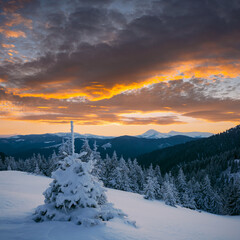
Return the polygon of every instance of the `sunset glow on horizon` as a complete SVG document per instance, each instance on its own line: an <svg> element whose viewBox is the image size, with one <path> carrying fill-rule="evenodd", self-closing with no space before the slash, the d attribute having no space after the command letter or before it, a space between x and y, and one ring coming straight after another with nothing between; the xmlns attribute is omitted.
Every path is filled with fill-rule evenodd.
<svg viewBox="0 0 240 240"><path fill-rule="evenodd" d="M180 5L175 1L143 1L137 0L123 1L119 0L93 1L13 0L0 2L0 135L53 133L69 131L69 121L74 120L76 127L76 132L110 136L129 135L138 135L150 129L166 132L173 130L182 132L195 131L218 133L240 124L240 50L239 46L240 28L240 5L236 2L211 1L183 0Z"/></svg>

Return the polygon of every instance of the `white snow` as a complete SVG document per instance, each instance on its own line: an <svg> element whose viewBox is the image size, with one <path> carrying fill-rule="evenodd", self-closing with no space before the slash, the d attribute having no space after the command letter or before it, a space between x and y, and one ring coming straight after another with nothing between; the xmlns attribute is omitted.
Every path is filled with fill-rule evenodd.
<svg viewBox="0 0 240 240"><path fill-rule="evenodd" d="M46 148L44 149L52 148L56 148L62 145L62 143L59 144L51 145L43 148Z"/></svg>
<svg viewBox="0 0 240 240"><path fill-rule="evenodd" d="M55 141L46 141L43 143L47 144L51 143L55 143Z"/></svg>
<svg viewBox="0 0 240 240"><path fill-rule="evenodd" d="M26 141L24 139L16 139L15 142L17 142Z"/></svg>
<svg viewBox="0 0 240 240"><path fill-rule="evenodd" d="M31 175L26 173L14 171L0 171L0 240L7 240L19 239L24 240L64 240L69 239L73 240L77 239L86 240L128 240L187 240L191 239L196 240L239 240L240 232L240 216L231 217L229 216L219 216L203 212L198 212L183 208L177 208L166 206L162 201L153 201L145 200L141 195L122 191L107 189L107 196L110 202L113 202L115 207L121 209L128 214L131 220L136 220L137 224L137 229L124 223L119 219L110 220L106 225L91 227L78 226L71 222L48 222L36 223L31 219L34 208L43 203L44 198L42 193L48 186L52 179L46 177Z"/></svg>
<svg viewBox="0 0 240 240"><path fill-rule="evenodd" d="M145 138L154 139L164 138L168 138L169 137L167 133L161 133L153 129L151 129L142 134L135 137Z"/></svg>
<svg viewBox="0 0 240 240"><path fill-rule="evenodd" d="M167 134L170 136L182 135L191 137L196 138L200 138L209 137L213 135L213 133L205 132L183 132L171 131Z"/></svg>
<svg viewBox="0 0 240 240"><path fill-rule="evenodd" d="M214 134L207 132L183 132L171 131L167 133L162 133L157 131L153 129L151 129L140 135L135 136L137 137L144 138L155 139L166 138L178 135L182 135L191 137L196 138L200 138L212 136Z"/></svg>
<svg viewBox="0 0 240 240"><path fill-rule="evenodd" d="M101 146L105 151L107 148L111 148L112 147L111 143L107 143Z"/></svg>

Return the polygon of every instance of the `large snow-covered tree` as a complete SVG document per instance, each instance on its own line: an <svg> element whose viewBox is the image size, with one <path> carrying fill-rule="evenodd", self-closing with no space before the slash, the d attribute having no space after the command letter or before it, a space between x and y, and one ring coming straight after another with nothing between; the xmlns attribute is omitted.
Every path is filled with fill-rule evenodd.
<svg viewBox="0 0 240 240"><path fill-rule="evenodd" d="M74 153L65 157L62 161L59 162L59 167L52 175L53 181L47 190L43 193L45 197L45 204L38 207L35 212L34 219L36 222L49 220L58 221L72 221L76 223L90 226L99 224L104 221L111 219L116 216L124 217L126 215L120 210L113 208L112 204L108 203L105 193L105 189L102 187L102 183L98 181L96 177L92 175L93 164L94 160L93 153L87 161L82 161L82 157L85 160L87 153L82 151L80 154Z"/></svg>

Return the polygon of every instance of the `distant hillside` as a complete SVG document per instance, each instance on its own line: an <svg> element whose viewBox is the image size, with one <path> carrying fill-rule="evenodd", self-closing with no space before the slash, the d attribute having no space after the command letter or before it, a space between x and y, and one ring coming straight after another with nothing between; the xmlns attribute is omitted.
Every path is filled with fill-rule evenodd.
<svg viewBox="0 0 240 240"><path fill-rule="evenodd" d="M153 150L160 149L191 141L195 139L185 136L177 136L161 139L150 139L140 138L129 136L121 136L123 137L119 137L106 141L111 144L111 148L108 148L105 150L102 148L99 149L104 158L106 153L112 155L112 154L114 150L116 151L118 155L121 155L126 159L130 157L133 158L140 154L142 154L153 151Z"/></svg>
<svg viewBox="0 0 240 240"><path fill-rule="evenodd" d="M185 162L189 162L198 159L215 156L225 152L230 151L236 148L240 148L240 125L236 126L236 127L229 130L223 133L214 135L208 138L201 139L194 141L189 142L171 147L154 151L137 157L139 163L144 166L148 166L152 163L154 165L160 165L162 171L165 172L171 170L171 168L181 163Z"/></svg>
<svg viewBox="0 0 240 240"><path fill-rule="evenodd" d="M123 156L126 159L130 157L133 158L140 154L147 153L159 149L195 140L195 138L184 136L175 136L167 138L157 139L148 139L128 136L115 137L117 138L108 139L90 138L89 141L91 147L95 141L99 147L99 151L104 158L107 154L112 155L113 151L115 150L119 156ZM8 155L23 159L30 157L34 153L39 153L47 157L52 154L55 149L56 152L62 141L63 137L58 135L52 134L44 134L40 135L26 135L18 136L7 138L0 138L0 152L3 152ZM83 138L76 138L75 145L76 151L79 152L82 146L83 142Z"/></svg>

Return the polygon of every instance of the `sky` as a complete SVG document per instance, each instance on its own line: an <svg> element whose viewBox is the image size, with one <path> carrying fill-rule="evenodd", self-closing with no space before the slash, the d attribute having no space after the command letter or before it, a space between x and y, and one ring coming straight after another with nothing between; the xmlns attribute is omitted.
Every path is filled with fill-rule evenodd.
<svg viewBox="0 0 240 240"><path fill-rule="evenodd" d="M6 0L0 0L0 135L64 132L69 131L69 121L74 120L76 132L115 136L126 134L132 135L140 134L149 129L155 129L162 132L174 131L201 131L217 133L235 126L240 123L240 0L103 0Z"/></svg>

